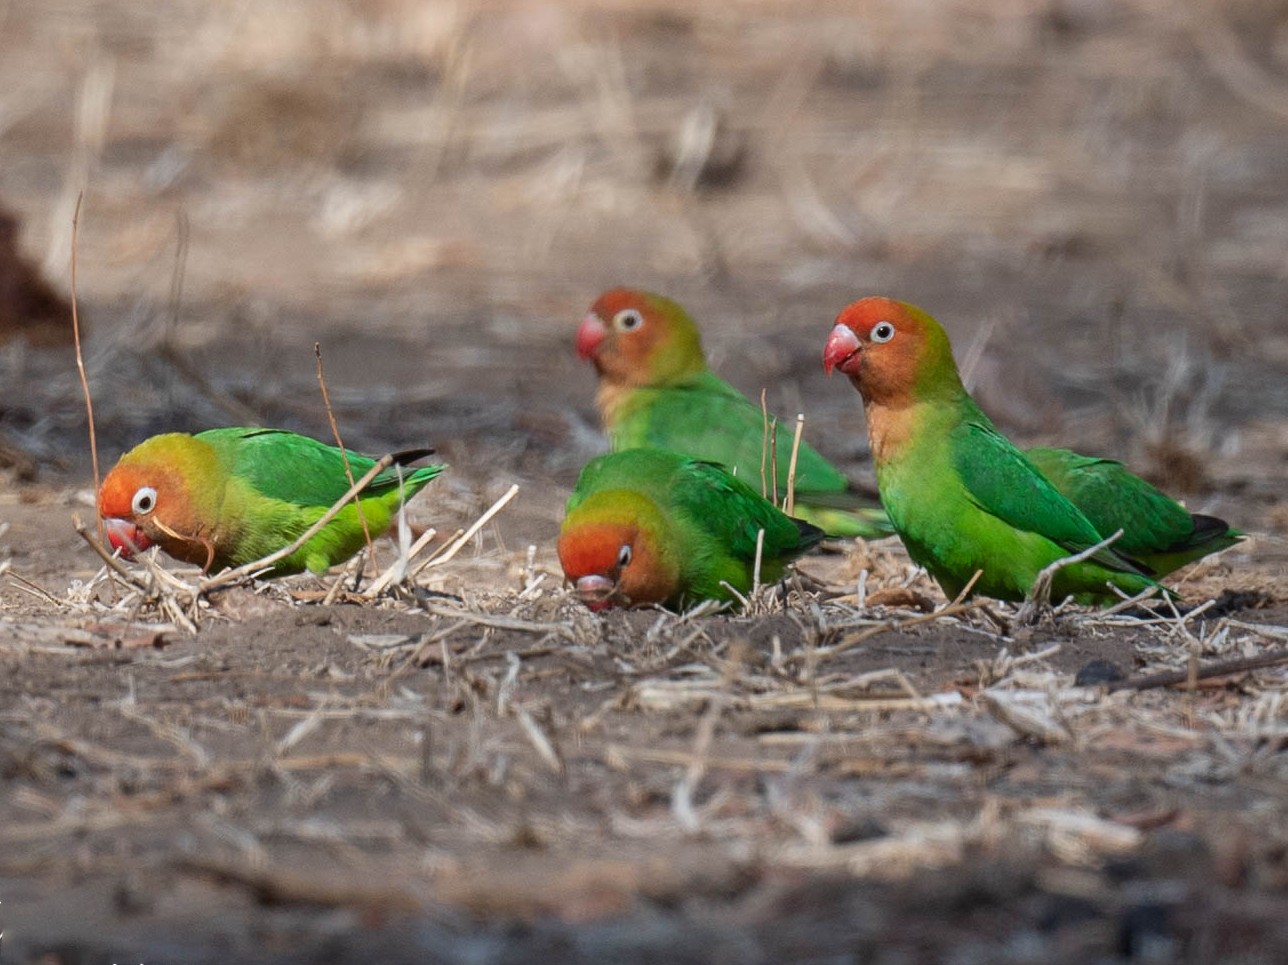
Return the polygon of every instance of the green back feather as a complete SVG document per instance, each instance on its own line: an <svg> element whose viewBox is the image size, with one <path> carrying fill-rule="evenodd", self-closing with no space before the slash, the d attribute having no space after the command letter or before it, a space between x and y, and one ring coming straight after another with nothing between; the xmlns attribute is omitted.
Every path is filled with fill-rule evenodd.
<svg viewBox="0 0 1288 965"><path fill-rule="evenodd" d="M327 511L351 486L340 450L312 438L280 430L236 427L199 432L195 438L213 447L228 475L218 521L227 548L216 561L217 568L248 563L291 543ZM366 542L363 523L373 539L386 533L398 508L446 468L443 464L407 470L396 464L378 474L359 496L360 509L350 503L301 549L275 566L272 576L307 570L321 572L355 554ZM354 482L370 470L377 460L345 450ZM406 455L413 457L423 454L423 449Z"/></svg>

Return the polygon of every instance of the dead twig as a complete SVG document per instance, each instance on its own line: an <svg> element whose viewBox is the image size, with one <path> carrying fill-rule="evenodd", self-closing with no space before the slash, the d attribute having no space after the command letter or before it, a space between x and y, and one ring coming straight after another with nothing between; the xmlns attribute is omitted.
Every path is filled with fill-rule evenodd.
<svg viewBox="0 0 1288 965"><path fill-rule="evenodd" d="M1119 529L1109 537L1077 553L1057 559L1041 570L1035 579L1016 617L1017 624L1024 626L1033 624L1043 612L1050 607L1050 596L1054 578L1060 570L1085 561L1113 544L1123 535L1123 530Z"/></svg>
<svg viewBox="0 0 1288 965"><path fill-rule="evenodd" d="M1137 676L1108 684L1108 692L1127 690L1137 691L1184 684L1191 686L1201 680L1288 664L1288 648L1280 648L1254 657L1234 658L1196 667L1188 666L1181 670L1160 672Z"/></svg>
<svg viewBox="0 0 1288 965"><path fill-rule="evenodd" d="M383 915L392 912L415 913L423 908L423 903L410 893L402 889L365 887L348 884L332 884L321 881L314 875L297 874L271 868L263 868L194 856L186 856L175 861L175 867L180 871L208 878L219 884L232 885L247 890L263 903L271 905L308 905L336 908L357 906L370 909Z"/></svg>
<svg viewBox="0 0 1288 965"><path fill-rule="evenodd" d="M787 515L794 515L794 498L798 457L802 436L805 417L803 413L797 413L793 441L790 457L783 509Z"/></svg>
<svg viewBox="0 0 1288 965"><path fill-rule="evenodd" d="M508 490L441 554L428 560L411 575L415 576L430 566L440 566L451 560L501 509L511 501L518 492L520 488L518 484L513 484Z"/></svg>
<svg viewBox="0 0 1288 965"><path fill-rule="evenodd" d="M86 405L95 495L100 491L101 479L97 449L95 420L91 393L88 383L82 348L78 309L77 256L79 220L84 193L82 190L77 197L72 222L70 262L70 287L73 334L77 367ZM96 514L97 535L100 541L106 541L102 519Z"/></svg>
<svg viewBox="0 0 1288 965"><path fill-rule="evenodd" d="M316 375L320 388L330 428L341 455L346 477L352 486L354 479L346 450L334 415L329 393L325 379L323 359L319 342L315 341L314 348L316 363ZM355 494L353 501L362 526L369 557L373 566L378 568L369 527L359 497ZM404 511L400 505L400 512Z"/></svg>

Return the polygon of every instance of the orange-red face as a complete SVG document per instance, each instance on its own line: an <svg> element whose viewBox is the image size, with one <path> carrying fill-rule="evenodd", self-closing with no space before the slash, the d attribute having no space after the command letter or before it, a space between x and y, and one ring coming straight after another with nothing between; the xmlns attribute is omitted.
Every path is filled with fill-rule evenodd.
<svg viewBox="0 0 1288 965"><path fill-rule="evenodd" d="M603 514L588 506L587 512L570 514L562 527L557 548L564 573L585 605L595 611L616 606L626 607L654 603L663 604L677 594L678 572L659 555L654 539L635 520L615 514Z"/></svg>
<svg viewBox="0 0 1288 965"><path fill-rule="evenodd" d="M212 552L210 542L200 535L201 526L194 521L191 500L181 470L167 455L176 448L182 450L192 439L187 436L175 434L151 438L125 455L104 479L98 494L98 508L111 546L128 559L156 543L175 558L208 566Z"/></svg>
<svg viewBox="0 0 1288 965"><path fill-rule="evenodd" d="M951 351L942 330L932 318L913 306L882 297L868 297L852 303L840 313L825 345L823 356L823 367L829 375L835 368L847 375L868 402L892 403L913 394L927 367L942 363L944 354L952 367Z"/></svg>
<svg viewBox="0 0 1288 965"><path fill-rule="evenodd" d="M120 551L121 556L128 560L154 543L140 525L155 509L157 496L155 487L145 483L141 474L134 467L117 465L105 478L98 494L98 510L112 548Z"/></svg>
<svg viewBox="0 0 1288 965"><path fill-rule="evenodd" d="M597 299L584 317L577 331L576 344L579 357L592 362L601 378L613 384L636 386L660 384L705 366L700 340L695 325L679 305L660 296L624 288L607 291Z"/></svg>

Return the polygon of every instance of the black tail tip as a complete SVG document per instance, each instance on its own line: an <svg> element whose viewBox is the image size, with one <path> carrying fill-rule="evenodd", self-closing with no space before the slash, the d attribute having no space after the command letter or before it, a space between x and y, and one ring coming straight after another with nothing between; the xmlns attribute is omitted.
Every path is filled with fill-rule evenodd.
<svg viewBox="0 0 1288 965"><path fill-rule="evenodd" d="M424 448L410 449L392 453L393 464L404 466L429 456L435 454L436 450L430 446Z"/></svg>

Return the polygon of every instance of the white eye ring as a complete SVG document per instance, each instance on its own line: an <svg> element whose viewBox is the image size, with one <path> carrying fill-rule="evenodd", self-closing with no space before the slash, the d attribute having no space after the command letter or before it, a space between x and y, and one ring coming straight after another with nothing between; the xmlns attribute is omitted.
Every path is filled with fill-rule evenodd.
<svg viewBox="0 0 1288 965"><path fill-rule="evenodd" d="M157 498L157 492L153 487L145 486L139 488L133 496L132 505L132 511L138 515L147 515L155 509Z"/></svg>
<svg viewBox="0 0 1288 965"><path fill-rule="evenodd" d="M641 327L644 323L644 318L638 310L634 309L623 309L616 314L613 318L613 325L619 331L626 332L633 331Z"/></svg>
<svg viewBox="0 0 1288 965"><path fill-rule="evenodd" d="M872 329L870 335L870 341L877 343L885 343L890 341L895 335L895 328L893 324L887 321L880 321Z"/></svg>
<svg viewBox="0 0 1288 965"><path fill-rule="evenodd" d="M632 559L632 549L630 544L625 544L620 547L617 559L617 564L618 568L624 568L629 565Z"/></svg>

